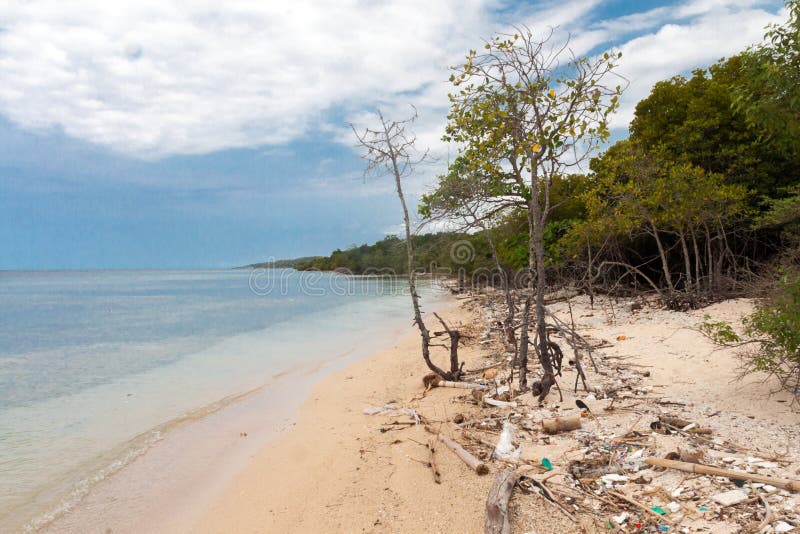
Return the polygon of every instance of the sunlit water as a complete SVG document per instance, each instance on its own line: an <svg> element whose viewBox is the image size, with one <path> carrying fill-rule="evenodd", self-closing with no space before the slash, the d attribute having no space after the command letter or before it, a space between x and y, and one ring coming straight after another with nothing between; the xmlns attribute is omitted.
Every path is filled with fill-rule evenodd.
<svg viewBox="0 0 800 534"><path fill-rule="evenodd" d="M226 399L269 383L277 373L371 347L375 340L410 323L409 301L403 281L386 278L357 278L326 274L303 275L290 271L180 271L77 271L73 272L0 272L0 524L3 532L36 529L75 505L96 483L122 469L160 439L177 422L209 412ZM427 302L437 301L437 291L426 289Z"/></svg>

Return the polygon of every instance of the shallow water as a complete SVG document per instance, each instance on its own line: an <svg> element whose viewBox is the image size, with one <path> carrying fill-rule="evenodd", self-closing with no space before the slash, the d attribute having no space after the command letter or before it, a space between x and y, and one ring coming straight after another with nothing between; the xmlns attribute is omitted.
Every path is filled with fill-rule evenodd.
<svg viewBox="0 0 800 534"><path fill-rule="evenodd" d="M202 418L234 400L237 396L274 382L277 374L311 368L318 363L380 347L371 342L410 324L410 308L403 281L386 278L357 278L328 274L301 274L294 271L87 271L79 272L0 272L0 523L4 532L40 528L79 502L96 485L144 454L184 421ZM435 291L427 289L428 302L436 301Z"/></svg>

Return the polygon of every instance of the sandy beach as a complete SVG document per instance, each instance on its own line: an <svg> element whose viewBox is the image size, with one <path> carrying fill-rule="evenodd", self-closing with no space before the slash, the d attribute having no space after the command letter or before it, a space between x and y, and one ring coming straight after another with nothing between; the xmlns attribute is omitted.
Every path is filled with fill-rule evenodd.
<svg viewBox="0 0 800 534"><path fill-rule="evenodd" d="M312 390L291 428L253 456L250 463L189 531L201 533L242 532L482 532L486 494L501 463L493 462L490 475L479 477L442 446L436 453L442 484L435 483L427 466L427 443L432 436L420 426L391 424L408 418L385 415L366 415L363 408L391 403L416 410L430 421L430 425L460 441L479 456L487 457L491 449L464 440L464 434L452 421L456 413L474 417L481 411L463 390L436 387L420 400L421 378L427 372L419 355L419 336L412 331L390 348L327 377ZM678 313L647 307L632 311L600 301L592 310L586 299L578 298L571 308L579 332L606 345L595 353L600 373L586 369L590 384L608 384L635 375L641 382L628 394L617 395L617 402L635 406L640 412L617 410L585 423L586 431L597 435L634 429L649 433L650 412L670 411L714 429L715 438L736 441L752 456L784 453L779 471L787 476L800 467L797 451L786 444L797 443L800 415L790 409L789 395L767 396L758 376L735 382L739 362L732 350L718 350L694 328L706 315L735 322L751 308L750 300L727 301L699 311ZM541 408L528 393L515 399L529 411L532 431L518 437L525 459L551 458L558 472L576 455L576 436L543 437L535 425L542 416L578 414L574 398L587 398L597 411L610 403L571 389L575 371L566 368L561 383L565 401L559 402L555 389ZM485 332L496 311L492 302L459 300L441 314L476 337L461 351L468 369L485 366L499 358L502 348ZM593 531L603 525L577 524L542 503L541 497L515 493L510 503L513 532L546 532ZM711 523L709 516L689 514L680 521L701 530L715 525L713 532L736 532L733 523ZM674 438L655 436L655 451L664 454L676 446ZM673 472L660 473L664 487L682 480ZM499 431L488 428L482 435L485 441L495 442ZM565 303L551 309L568 319ZM509 415L509 410L497 409L490 413L502 418ZM797 495L787 499L787 510L796 504ZM443 364L445 350L436 350Z"/></svg>

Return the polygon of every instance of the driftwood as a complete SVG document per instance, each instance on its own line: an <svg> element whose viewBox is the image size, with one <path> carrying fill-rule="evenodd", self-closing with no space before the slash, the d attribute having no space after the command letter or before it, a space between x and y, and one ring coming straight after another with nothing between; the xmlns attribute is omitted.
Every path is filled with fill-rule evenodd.
<svg viewBox="0 0 800 534"><path fill-rule="evenodd" d="M484 463L467 451L460 445L440 432L437 439L453 452L473 470L479 475L483 475L488 473L488 467Z"/></svg>
<svg viewBox="0 0 800 534"><path fill-rule="evenodd" d="M467 389L486 389L486 386L479 384L467 382L457 382L444 380L440 380L432 385L436 387L445 387Z"/></svg>
<svg viewBox="0 0 800 534"><path fill-rule="evenodd" d="M502 471L497 474L491 487L487 498L486 505L485 534L510 534L511 531L509 522L508 511L508 503L517 481L517 474L515 470L510 468Z"/></svg>
<svg viewBox="0 0 800 534"><path fill-rule="evenodd" d="M486 404L500 408L517 408L517 402L509 402L497 400L490 397L485 397L482 399Z"/></svg>
<svg viewBox="0 0 800 534"><path fill-rule="evenodd" d="M562 431L566 431L578 429L582 428L581 417L579 416L573 416L569 417L561 417L550 419L542 419L542 426L545 432L549 434L555 434Z"/></svg>
<svg viewBox="0 0 800 534"><path fill-rule="evenodd" d="M689 473L725 477L740 480L747 480L771 485L783 489L791 491L800 491L800 481L795 481L773 477L719 468L702 464L698 464L658 458L650 458L645 460L646 464L653 466L669 468Z"/></svg>

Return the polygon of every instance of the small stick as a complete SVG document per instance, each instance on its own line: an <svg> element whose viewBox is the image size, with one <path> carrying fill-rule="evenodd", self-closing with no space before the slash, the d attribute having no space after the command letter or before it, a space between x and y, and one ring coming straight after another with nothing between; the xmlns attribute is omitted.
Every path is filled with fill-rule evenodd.
<svg viewBox="0 0 800 534"><path fill-rule="evenodd" d="M437 439L453 452L473 470L479 475L484 475L489 471L487 466L457 443L445 435L440 433Z"/></svg>
<svg viewBox="0 0 800 534"><path fill-rule="evenodd" d="M765 516L762 522L756 528L756 532L760 533L774 520L774 516L771 508L769 504L763 494L759 493L758 497L760 501L761 501L765 508Z"/></svg>
<svg viewBox="0 0 800 534"><path fill-rule="evenodd" d="M795 481L773 477L719 468L702 464L698 464L658 458L647 458L644 463L653 466L662 467L674 469L685 472L724 477L741 480L747 480L771 485L783 489L791 491L800 491L800 481Z"/></svg>
<svg viewBox="0 0 800 534"><path fill-rule="evenodd" d="M434 480L436 484L441 484L440 472L437 465L435 458L434 440L430 439L427 445L429 452L429 464L432 474Z"/></svg>
<svg viewBox="0 0 800 534"><path fill-rule="evenodd" d="M467 389L486 389L486 386L479 384L472 383L468 382L457 382L451 381L441 380L436 383L436 387L445 387Z"/></svg>

